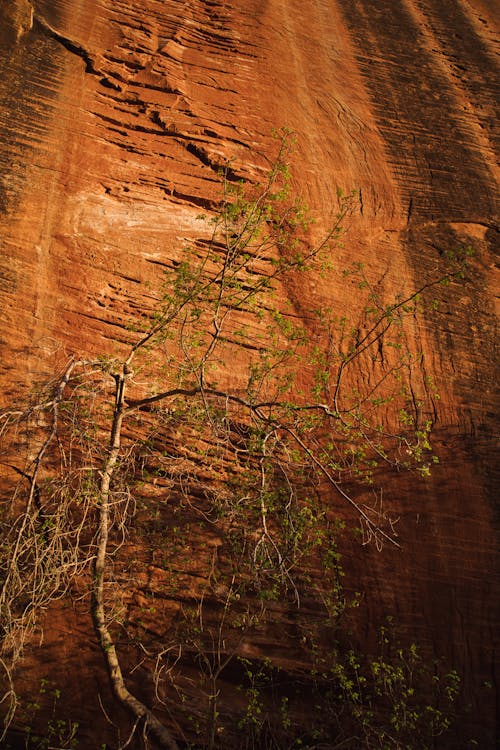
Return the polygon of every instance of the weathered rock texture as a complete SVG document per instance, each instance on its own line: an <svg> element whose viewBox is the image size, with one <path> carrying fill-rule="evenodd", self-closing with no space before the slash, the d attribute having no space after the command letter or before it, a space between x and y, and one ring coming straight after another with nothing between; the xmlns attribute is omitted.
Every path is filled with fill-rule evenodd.
<svg viewBox="0 0 500 750"><path fill-rule="evenodd" d="M359 199L339 261L362 260L376 277L383 277L388 295L431 276L443 253L465 243L476 249L468 285L448 288L438 312L429 315L421 331L425 363L442 397L435 404L436 437L441 463L424 487L408 478L397 485L403 551L355 549L349 564L366 596L367 629L392 612L411 637L447 657L464 677L468 718L482 748L494 747L498 613L498 517L495 513L495 289L494 264L498 238L496 218L498 74L494 0L146 0L14 0L0 6L0 39L3 67L0 79L1 184L0 326L2 402L6 403L71 352L106 353L124 338L130 314L149 305L147 280L154 279L163 258L201 229L198 214L217 200L217 170L230 157L236 174L250 178L272 149L270 131L286 124L298 135L293 161L294 181L324 228L336 205L336 187L359 190ZM107 728L95 695L109 701L102 667L87 620L62 612L55 616L41 649L30 654L23 680L34 686L45 673L64 675L72 708L88 726L88 747L97 747ZM352 291L318 278L315 288L291 284L287 294L297 307L312 296L325 305L345 307ZM260 646L272 656L283 633ZM480 688L485 680L494 686L484 694Z"/></svg>

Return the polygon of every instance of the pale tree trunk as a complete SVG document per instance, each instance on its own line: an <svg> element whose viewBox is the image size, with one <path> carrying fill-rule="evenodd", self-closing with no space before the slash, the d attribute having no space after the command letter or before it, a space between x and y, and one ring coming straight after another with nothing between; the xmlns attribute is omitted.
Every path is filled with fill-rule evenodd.
<svg viewBox="0 0 500 750"><path fill-rule="evenodd" d="M179 750L177 743L169 731L143 703L129 692L125 684L114 642L107 625L104 601L104 592L109 524L110 486L120 449L121 441L121 432L124 415L125 384L128 374L126 365L121 373L115 376L116 384L116 398L110 440L109 453L103 467L99 496L99 523L97 539L97 552L94 565L94 574L92 596L92 616L100 647L105 657L113 692L118 699L136 719L144 719L147 728L162 748L169 750Z"/></svg>

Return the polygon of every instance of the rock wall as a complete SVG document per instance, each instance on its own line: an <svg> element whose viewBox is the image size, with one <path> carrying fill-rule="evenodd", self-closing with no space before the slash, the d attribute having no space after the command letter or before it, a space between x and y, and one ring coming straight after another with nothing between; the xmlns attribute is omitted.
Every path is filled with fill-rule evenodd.
<svg viewBox="0 0 500 750"><path fill-rule="evenodd" d="M0 45L3 67L0 79L0 283L1 399L4 405L71 352L103 353L126 338L129 315L150 305L148 281L155 280L160 262L185 240L201 233L199 213L212 207L218 196L218 169L230 158L236 175L252 180L273 149L271 129L287 126L298 135L292 161L294 184L318 218L316 232L327 226L337 206L337 187L360 192L347 237L334 262L362 261L390 294L430 278L445 252L460 245L473 245L475 253L467 285L447 289L437 313L429 314L421 328L425 367L435 380L441 399L435 402L435 434L441 462L424 488L405 478L396 487L403 551L354 549L348 564L366 594L366 629L392 611L412 637L448 658L464 677L470 722L484 748L494 747L498 610L498 512L496 508L495 420L496 410L495 316L497 221L498 76L495 41L496 12L494 0L190 0L99 0L16 0L0 7ZM85 622L56 617L45 647L28 657L33 676L62 662L56 644L69 639L88 655L72 704L83 704L96 681L106 683ZM314 287L291 283L286 293L300 313L302 300L312 298L333 308L349 305L350 288L318 278ZM77 668L68 646L65 673ZM486 680L494 686L485 695L480 688ZM90 717L99 709L89 702Z"/></svg>

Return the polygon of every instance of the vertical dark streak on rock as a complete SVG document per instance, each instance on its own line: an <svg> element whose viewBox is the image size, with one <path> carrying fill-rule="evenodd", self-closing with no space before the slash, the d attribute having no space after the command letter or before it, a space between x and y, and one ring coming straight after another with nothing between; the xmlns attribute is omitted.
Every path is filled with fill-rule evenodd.
<svg viewBox="0 0 500 750"><path fill-rule="evenodd" d="M387 148L391 156L403 197L408 201L408 192L415 196L413 208L415 219L434 220L445 214L450 219L467 221L494 210L495 199L491 192L491 176L482 155L471 138L463 112L459 110L452 81L439 74L438 53L432 57L423 43L420 30L402 3L386 0L372 4L339 0L356 45L358 59ZM474 202L469 198L474 190Z"/></svg>
<svg viewBox="0 0 500 750"><path fill-rule="evenodd" d="M422 544L420 527L412 549L407 550L407 566L414 566L415 617L424 620L422 631L436 653L447 653L464 679L464 699L472 702L474 715L463 719L462 729L469 720L480 747L494 747L493 708L499 694L492 691L482 704L479 687L496 671L489 624L499 621L492 579L498 575L498 557L493 543L499 527L493 525L498 506L498 464L495 460L495 397L492 386L498 378L494 324L491 267L498 252L498 207L493 150L498 148L497 130L499 93L497 67L490 49L477 35L472 18L465 16L465 4L454 0L378 0L374 3L361 0L338 0L354 43L358 63L401 197L401 213L407 229L399 235L409 265L417 279L425 278L448 253L468 244L475 247L476 255L469 267L467 284L438 293L439 309L425 313L425 324L443 381L448 380L457 414L449 419L443 404L437 404L438 427L443 437L443 479L422 496L421 508L434 526L434 541L442 547L433 554L431 538ZM488 534L479 541L473 524L488 526ZM491 227L487 232L478 231L478 227Z"/></svg>
<svg viewBox="0 0 500 750"><path fill-rule="evenodd" d="M15 46L8 46L0 57L0 173L11 176L9 180L0 183L0 214L13 213L22 190L27 167L33 162L35 154L44 147L46 131L53 109L61 77L61 68L58 62L58 53L53 50L53 45L44 38L40 31L33 29Z"/></svg>

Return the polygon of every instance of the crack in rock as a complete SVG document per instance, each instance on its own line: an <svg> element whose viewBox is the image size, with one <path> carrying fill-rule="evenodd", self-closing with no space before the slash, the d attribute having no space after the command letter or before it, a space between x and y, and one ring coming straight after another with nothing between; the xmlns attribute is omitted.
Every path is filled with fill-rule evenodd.
<svg viewBox="0 0 500 750"><path fill-rule="evenodd" d="M82 59L85 65L85 72L99 77L101 84L108 88L112 88L118 91L122 90L120 86L113 82L96 67L95 58L84 46L72 39L62 34L52 27L43 17L38 14L33 14L33 25L38 25L45 35L61 44L66 50Z"/></svg>
<svg viewBox="0 0 500 750"><path fill-rule="evenodd" d="M33 22L41 27L46 36L55 40L62 45L65 49L81 58L85 64L85 71L95 75L100 75L100 72L96 69L94 61L91 54L79 43L65 36L53 28L44 18L35 13Z"/></svg>

